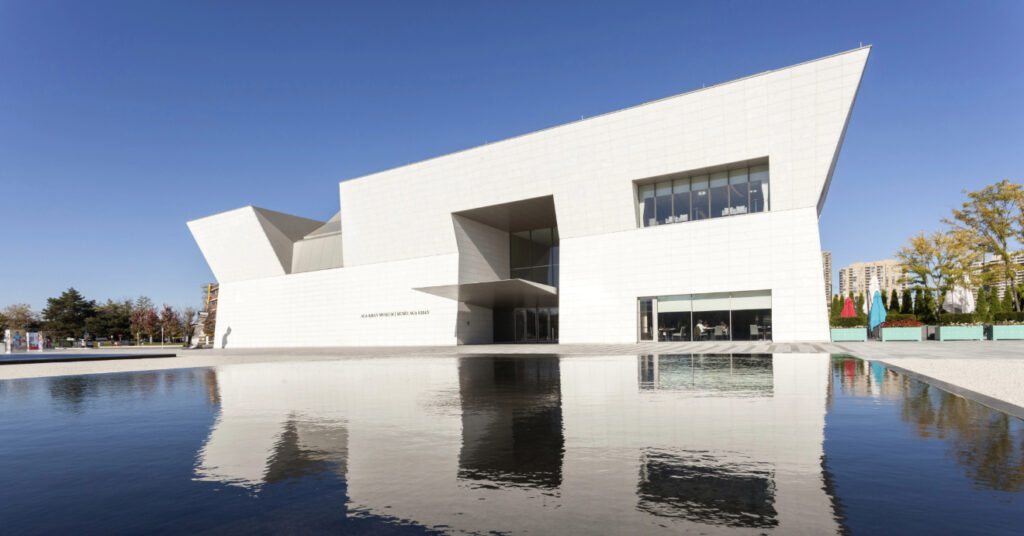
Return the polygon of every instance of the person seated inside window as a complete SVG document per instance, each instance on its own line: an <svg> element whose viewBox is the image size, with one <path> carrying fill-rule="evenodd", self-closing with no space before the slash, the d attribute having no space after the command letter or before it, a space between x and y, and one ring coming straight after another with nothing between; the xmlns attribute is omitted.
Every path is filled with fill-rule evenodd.
<svg viewBox="0 0 1024 536"><path fill-rule="evenodd" d="M727 336L729 332L729 328L725 321L723 320L722 320L719 327L722 329L723 335Z"/></svg>
<svg viewBox="0 0 1024 536"><path fill-rule="evenodd" d="M698 330L698 338L703 338L706 330L710 328L705 324L703 320L699 320L694 328Z"/></svg>

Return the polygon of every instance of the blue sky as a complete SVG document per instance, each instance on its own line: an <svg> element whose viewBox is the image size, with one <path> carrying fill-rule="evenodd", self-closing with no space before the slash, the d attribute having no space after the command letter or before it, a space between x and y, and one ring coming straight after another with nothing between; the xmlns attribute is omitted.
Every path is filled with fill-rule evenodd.
<svg viewBox="0 0 1024 536"><path fill-rule="evenodd" d="M198 305L201 286L213 278L185 225L187 220L250 204L317 219L327 219L338 209L338 181L629 106L708 85L870 44L874 46L820 225L823 248L834 252L834 266L889 257L912 233L934 229L969 190L1006 178L1020 182L1024 153L1024 50L1019 41L1024 21L1024 2L624 2L619 4L530 2L66 2L0 0L0 197L4 247L0 259L0 306L23 301L38 309L70 285L94 299L148 295L157 303Z"/></svg>

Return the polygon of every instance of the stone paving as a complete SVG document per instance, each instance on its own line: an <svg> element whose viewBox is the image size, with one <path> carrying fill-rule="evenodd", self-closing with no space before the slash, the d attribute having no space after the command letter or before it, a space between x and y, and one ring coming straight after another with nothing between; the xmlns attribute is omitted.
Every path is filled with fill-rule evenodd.
<svg viewBox="0 0 1024 536"><path fill-rule="evenodd" d="M290 360L311 361L351 358L378 358L420 356L454 356L480 354L618 355L706 353L725 354L771 353L775 354L802 353L846 354L882 363L1014 415L1024 417L1024 341L963 341L804 343L749 341L722 341L718 342L657 342L633 344L550 344L520 345L475 345L452 347L363 347L193 350L180 348L122 349L134 353L160 353L170 351L179 354L176 358L9 365L0 365L0 380L35 377L197 367ZM95 351L109 353L113 349L103 348Z"/></svg>

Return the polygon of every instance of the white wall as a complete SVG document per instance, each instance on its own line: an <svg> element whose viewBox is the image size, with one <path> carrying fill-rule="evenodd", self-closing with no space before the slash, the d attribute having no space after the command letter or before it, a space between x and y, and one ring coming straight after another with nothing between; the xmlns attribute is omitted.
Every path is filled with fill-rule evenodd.
<svg viewBox="0 0 1024 536"><path fill-rule="evenodd" d="M771 289L772 295L774 340L803 341L828 340L828 329L822 294L824 286L816 212L813 207L796 210L754 214L637 229L619 233L562 240L560 275L560 343L602 342L613 343L635 343L637 336L637 297Z"/></svg>
<svg viewBox="0 0 1024 536"><path fill-rule="evenodd" d="M452 215L459 258L459 283L468 283L493 281L510 278L510 243L509 233L462 216Z"/></svg>
<svg viewBox="0 0 1024 536"><path fill-rule="evenodd" d="M377 265L331 269L269 278L222 283L219 290L215 347L222 347L226 336L227 348L254 347L456 345L457 302L413 290L419 287L456 284L457 255L445 255ZM405 312L427 310L427 315L414 315L363 317L364 314Z"/></svg>

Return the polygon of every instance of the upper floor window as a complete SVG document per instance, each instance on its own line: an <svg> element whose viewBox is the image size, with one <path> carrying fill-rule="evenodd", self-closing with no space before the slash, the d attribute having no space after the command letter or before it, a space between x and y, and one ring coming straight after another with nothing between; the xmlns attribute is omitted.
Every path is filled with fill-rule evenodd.
<svg viewBox="0 0 1024 536"><path fill-rule="evenodd" d="M558 283L559 252L560 248L557 226L548 228L541 228L510 233L510 277L528 280L557 287Z"/></svg>
<svg viewBox="0 0 1024 536"><path fill-rule="evenodd" d="M767 211L769 207L769 165L765 164L739 166L709 173L689 174L674 178L640 184L638 188L638 209L643 227Z"/></svg>

